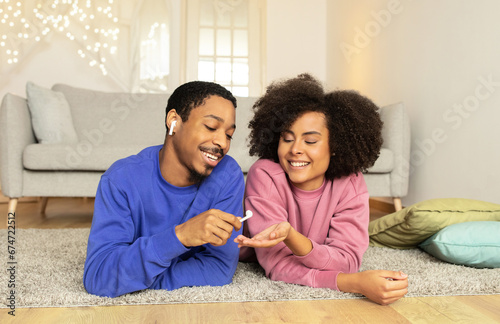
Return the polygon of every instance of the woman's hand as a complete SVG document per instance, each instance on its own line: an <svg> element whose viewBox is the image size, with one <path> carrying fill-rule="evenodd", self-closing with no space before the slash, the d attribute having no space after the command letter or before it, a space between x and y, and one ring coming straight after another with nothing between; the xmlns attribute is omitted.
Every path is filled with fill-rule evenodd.
<svg viewBox="0 0 500 324"><path fill-rule="evenodd" d="M259 248L265 248L272 247L286 239L290 231L291 227L290 223L285 221L271 226L251 238L241 235L237 236L234 241L238 243L238 247L246 246L250 247Z"/></svg>
<svg viewBox="0 0 500 324"><path fill-rule="evenodd" d="M392 303L403 297L408 291L408 276L404 273L400 271L378 270L370 270L361 272L348 274L344 273L337 274L337 287L342 291L362 294L371 300L382 305L387 305Z"/></svg>
<svg viewBox="0 0 500 324"><path fill-rule="evenodd" d="M299 256L303 256L308 254L312 250L313 246L309 238L308 238L297 231L291 226L289 222L284 221L273 225L264 230L250 239L242 235L237 236L234 241L238 243L238 247L246 246L256 248L267 248L272 247L283 241L293 254Z"/></svg>

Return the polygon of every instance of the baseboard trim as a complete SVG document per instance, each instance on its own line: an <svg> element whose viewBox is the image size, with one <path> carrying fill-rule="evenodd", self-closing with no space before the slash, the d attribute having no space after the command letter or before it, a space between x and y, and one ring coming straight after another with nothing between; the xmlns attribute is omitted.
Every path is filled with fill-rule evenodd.
<svg viewBox="0 0 500 324"><path fill-rule="evenodd" d="M387 213L391 213L395 212L395 209L394 204L384 201L376 199L371 198L370 197L369 202L370 207Z"/></svg>

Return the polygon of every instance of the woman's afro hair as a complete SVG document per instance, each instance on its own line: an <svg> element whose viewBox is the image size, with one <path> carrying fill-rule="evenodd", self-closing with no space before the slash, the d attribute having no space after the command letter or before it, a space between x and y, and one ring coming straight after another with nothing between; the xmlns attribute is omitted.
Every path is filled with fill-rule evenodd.
<svg viewBox="0 0 500 324"><path fill-rule="evenodd" d="M249 122L250 134L250 155L279 162L277 152L278 146L282 132L286 130L301 116L307 112L319 112L324 114L329 132L329 145L332 156L325 177L330 180L364 171L373 165L378 157L382 143L381 129L383 125L378 112L378 107L369 99L352 90L338 90L326 93L319 81L309 74L301 74L295 78L274 82L267 89L266 93L256 101L253 107L255 117Z"/></svg>

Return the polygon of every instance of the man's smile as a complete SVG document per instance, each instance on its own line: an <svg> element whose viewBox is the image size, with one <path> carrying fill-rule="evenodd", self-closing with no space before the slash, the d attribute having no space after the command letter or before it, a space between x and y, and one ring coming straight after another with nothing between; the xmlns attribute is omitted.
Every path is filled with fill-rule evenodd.
<svg viewBox="0 0 500 324"><path fill-rule="evenodd" d="M201 151L204 158L204 159L209 166L214 167L215 167L220 160L221 160L224 155L224 152L219 148L213 147L215 148L204 147L200 147L200 151Z"/></svg>
<svg viewBox="0 0 500 324"><path fill-rule="evenodd" d="M204 151L201 152L210 159L214 161L216 161L220 158L219 157Z"/></svg>

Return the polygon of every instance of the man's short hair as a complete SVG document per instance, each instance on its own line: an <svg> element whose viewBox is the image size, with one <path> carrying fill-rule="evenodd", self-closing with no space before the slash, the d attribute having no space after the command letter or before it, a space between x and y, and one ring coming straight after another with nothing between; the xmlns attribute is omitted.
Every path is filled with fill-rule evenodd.
<svg viewBox="0 0 500 324"><path fill-rule="evenodd" d="M232 102L233 105L236 109L237 105L236 99L229 90L216 83L203 81L193 81L184 84L175 89L169 98L166 109L166 116L170 110L175 109L177 113L181 118L183 122L188 119L192 109L202 105L207 98L213 95L219 96Z"/></svg>

